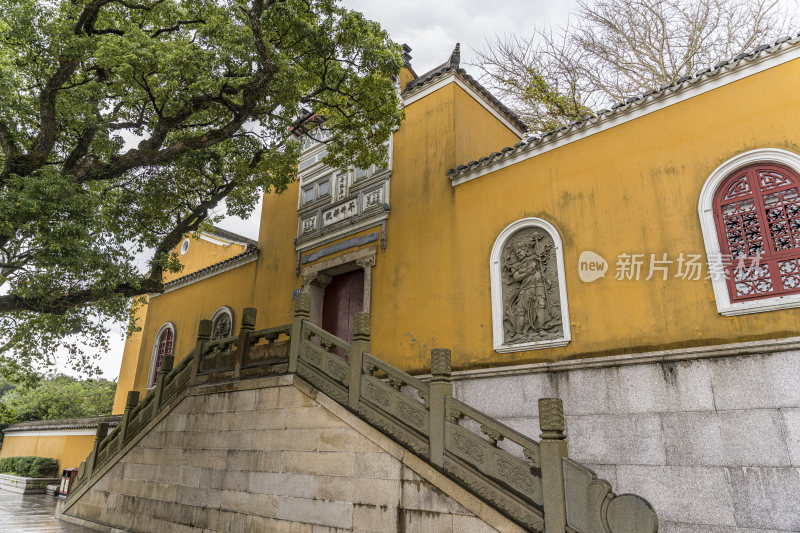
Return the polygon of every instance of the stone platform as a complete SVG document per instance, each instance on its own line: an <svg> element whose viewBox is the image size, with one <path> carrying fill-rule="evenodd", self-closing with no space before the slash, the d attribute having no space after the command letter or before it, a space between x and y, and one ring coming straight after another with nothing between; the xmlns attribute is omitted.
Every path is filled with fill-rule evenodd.
<svg viewBox="0 0 800 533"><path fill-rule="evenodd" d="M125 454L95 484L81 489L61 518L102 531L114 530L194 532L225 531L279 531L306 532L351 530L366 531L420 531L461 532L522 531L517 525L443 474L296 376L288 375L231 383L193 387L181 402L154 421L152 427L126 446Z"/></svg>

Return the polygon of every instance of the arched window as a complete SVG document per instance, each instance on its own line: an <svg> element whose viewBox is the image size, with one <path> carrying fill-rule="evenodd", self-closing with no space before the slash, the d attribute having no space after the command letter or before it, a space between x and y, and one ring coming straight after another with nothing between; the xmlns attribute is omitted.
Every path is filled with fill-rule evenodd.
<svg viewBox="0 0 800 533"><path fill-rule="evenodd" d="M718 236L725 259L726 275L731 302L800 292L800 271L798 267L800 250L800 176L788 167L772 164L757 164L735 171L720 186L715 197L715 214Z"/></svg>
<svg viewBox="0 0 800 533"><path fill-rule="evenodd" d="M782 150L768 149L750 152L734 158L717 169L708 180L701 196L700 214L718 309L725 316L800 306L800 172L800 156Z"/></svg>
<svg viewBox="0 0 800 533"><path fill-rule="evenodd" d="M511 224L500 233L491 252L490 265L494 350L501 353L565 346L570 342L571 336L567 302L562 242L556 228L544 220L530 217L519 220Z"/></svg>
<svg viewBox="0 0 800 533"><path fill-rule="evenodd" d="M231 307L223 306L216 311L212 316L212 329L211 340L227 337L232 335L233 327L233 313Z"/></svg>
<svg viewBox="0 0 800 533"><path fill-rule="evenodd" d="M148 388L154 387L157 383L158 376L164 356L172 355L173 351L175 336L175 326L171 322L163 325L158 332L155 338L152 355L150 372L148 378Z"/></svg>

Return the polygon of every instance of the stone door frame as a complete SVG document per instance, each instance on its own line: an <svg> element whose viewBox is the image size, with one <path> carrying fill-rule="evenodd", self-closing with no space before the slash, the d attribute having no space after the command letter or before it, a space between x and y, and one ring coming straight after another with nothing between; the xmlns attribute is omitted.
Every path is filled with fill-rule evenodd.
<svg viewBox="0 0 800 533"><path fill-rule="evenodd" d="M302 272L303 291L311 295L311 306L310 319L312 323L321 326L325 288L332 280L334 276L358 269L363 269L364 277L363 312L370 312L371 304L371 292L372 268L376 264L377 246L372 246L367 248L346 253L325 261L321 261L304 268Z"/></svg>

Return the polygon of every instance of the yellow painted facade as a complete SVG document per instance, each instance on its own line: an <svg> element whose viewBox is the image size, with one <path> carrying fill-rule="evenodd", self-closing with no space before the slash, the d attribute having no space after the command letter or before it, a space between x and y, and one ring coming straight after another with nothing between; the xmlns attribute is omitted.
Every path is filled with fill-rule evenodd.
<svg viewBox="0 0 800 533"><path fill-rule="evenodd" d="M215 236L214 234L201 233L196 236L188 236L173 250L178 256L183 267L181 271L173 273L168 271L163 277L165 283L193 273L201 269L243 253L246 249L246 245ZM188 249L185 254L181 254L181 248L187 240L189 244Z"/></svg>
<svg viewBox="0 0 800 533"><path fill-rule="evenodd" d="M376 279L376 294L389 285L400 294L419 294L422 279L433 305L418 301L397 311L375 309L377 324L401 323L421 344L452 347L455 367L465 368L562 360L571 358L791 336L800 314L796 309L726 318L718 314L709 280L614 280L614 263L618 254L653 253L676 259L681 252L706 255L696 208L702 186L716 167L737 154L759 148L776 147L799 153L800 126L787 110L800 108L800 95L792 88L800 79L800 59L784 64L454 187L451 199L442 194L436 208L414 209L414 205L396 207L389 230L395 241L401 238L393 228L402 213L437 229L432 238L418 239L409 234L409 241L398 248L415 246L417 262L406 262L404 275L390 281ZM567 347L499 355L492 350L489 255L497 235L511 222L530 216L546 219L558 229L565 246L566 281L573 338ZM390 362L422 371L427 364L424 350L414 352L405 331L383 331L374 326L376 351ZM611 263L606 278L587 284L578 279L578 257L583 250L596 251ZM382 343L388 340L405 347L399 359ZM451 187L439 172L439 183Z"/></svg>
<svg viewBox="0 0 800 533"><path fill-rule="evenodd" d="M299 266L307 268L345 254L374 247L378 250L371 273L372 352L389 363L412 372L427 372L431 347L451 347L454 369L494 367L793 336L800 316L798 308L725 318L717 311L710 281L676 279L676 263L672 263L668 279L615 280L615 263L619 254L645 254L642 278L646 278L650 254L667 254L673 262L681 253L706 255L697 208L702 185L720 164L741 153L761 148L780 148L800 155L800 125L794 115L800 104L800 59L791 59L751 75L740 75L688 99L666 96L663 108L626 121L624 113L615 126L601 130L586 126L587 134L454 187L446 171L519 142L519 137L493 107L457 75L433 91L405 104L406 119L393 138L390 211L383 232L380 222L303 251L302 257L377 231L386 241L385 251L378 242L353 246ZM297 271L298 183L280 195L265 194L257 261L152 298L140 340L131 339L122 367L119 394L132 387L143 392L156 332L167 320L176 323L176 362L193 348L198 321L224 304L234 308L237 329L242 307L258 308L257 328L286 323L291 319L293 292L304 285ZM564 244L565 283L573 338L567 346L500 354L493 349L489 254L502 229L524 217L539 217L555 226ZM587 284L578 278L578 256L588 249L607 259L610 266L605 278ZM400 79L412 79L406 69ZM114 413L121 412L118 397Z"/></svg>
<svg viewBox="0 0 800 533"><path fill-rule="evenodd" d="M139 390L142 396L147 392L147 381L155 336L165 322L175 323L175 342L173 351L177 362L193 347L196 337L197 325L200 319L209 318L221 305L231 305L236 319L236 311L250 304L242 298L221 298L226 301L208 310L216 301L214 297L201 293L214 287L219 295L236 293L235 287L252 287L252 280L246 280L245 285L237 284L235 279L244 273L229 271L221 274L222 278L214 278L201 285L195 283L157 296L143 305L135 305L133 311L139 331L135 331L126 339L112 414L123 414L128 390ZM164 275L165 284L241 254L247 250L247 245L211 234L202 234L202 238L188 235L189 247L185 254L180 254L183 241L174 249L184 268L179 273L168 273ZM231 281L233 288L228 286Z"/></svg>
<svg viewBox="0 0 800 533"><path fill-rule="evenodd" d="M39 436L9 435L4 438L0 452L0 457L29 456L43 457L56 459L59 464L59 469L78 467L91 451L95 439L95 435L45 435Z"/></svg>
<svg viewBox="0 0 800 533"><path fill-rule="evenodd" d="M142 345L143 327L147 322L149 307L149 297L146 304L141 304L135 305L132 311L134 315L134 320L138 330L130 333L125 340L123 356L116 388L114 402L112 408L112 414L123 414L127 395L127 391L134 390L140 350Z"/></svg>

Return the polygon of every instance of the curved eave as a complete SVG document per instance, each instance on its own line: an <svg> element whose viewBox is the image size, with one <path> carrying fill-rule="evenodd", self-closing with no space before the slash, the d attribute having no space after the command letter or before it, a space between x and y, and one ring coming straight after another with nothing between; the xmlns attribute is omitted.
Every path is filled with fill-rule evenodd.
<svg viewBox="0 0 800 533"><path fill-rule="evenodd" d="M453 66L442 66L408 83L401 95L404 105L408 105L418 99L439 82L444 80L449 76L455 76L474 91L492 108L506 120L520 137L527 131L527 127L523 121L462 68Z"/></svg>
<svg viewBox="0 0 800 533"><path fill-rule="evenodd" d="M674 83L632 98L565 126L539 135L533 135L511 147L506 147L501 150L459 166L446 172L453 186L458 185L519 162L643 116L709 91L800 57L800 34L794 37L783 38L770 45L763 45L748 53L741 54L729 61L725 61L697 73L680 79Z"/></svg>
<svg viewBox="0 0 800 533"><path fill-rule="evenodd" d="M259 248L250 248L242 253L199 270L187 275L171 281L165 284L163 293L154 293L149 295L151 299L165 293L173 291L197 282L222 273L257 260L259 256Z"/></svg>
<svg viewBox="0 0 800 533"><path fill-rule="evenodd" d="M109 415L111 416L59 419L23 422L11 425L3 430L4 435L30 432L53 431L65 431L87 429L96 429L100 423L108 423L109 427L116 427L122 421L122 415Z"/></svg>

